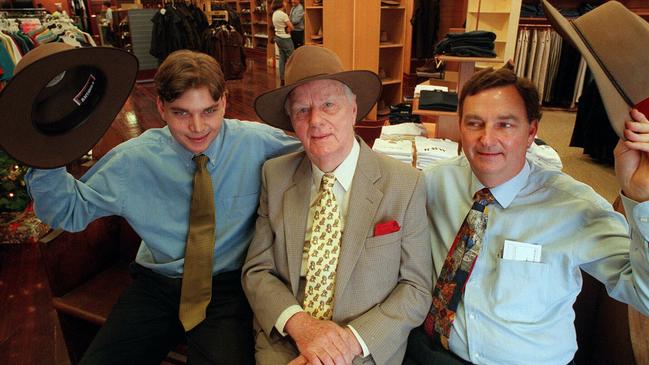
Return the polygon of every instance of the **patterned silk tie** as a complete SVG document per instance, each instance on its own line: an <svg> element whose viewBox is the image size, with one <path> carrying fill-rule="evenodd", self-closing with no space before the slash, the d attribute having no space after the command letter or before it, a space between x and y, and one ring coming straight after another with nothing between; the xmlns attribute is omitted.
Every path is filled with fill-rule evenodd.
<svg viewBox="0 0 649 365"><path fill-rule="evenodd" d="M340 249L341 227L339 208L333 193L335 178L334 174L325 174L322 179L319 191L319 197L314 210L312 233L308 251L304 307L305 311L315 318L328 320L332 318L336 271Z"/></svg>
<svg viewBox="0 0 649 365"><path fill-rule="evenodd" d="M186 331L190 330L203 321L206 315L206 310L211 298L213 257L215 237L215 216L214 197L211 178L207 168L208 157L204 155L199 155L194 157L196 168L194 176L188 235L186 245L179 311L179 317Z"/></svg>
<svg viewBox="0 0 649 365"><path fill-rule="evenodd" d="M448 341L452 325L456 315L457 308L463 296L465 287L481 249L483 236L487 226L488 210L487 206L495 200L489 189L485 188L475 194L473 204L458 232L448 253L432 294L432 305L424 323L425 331L431 339L438 335L443 348L449 349Z"/></svg>

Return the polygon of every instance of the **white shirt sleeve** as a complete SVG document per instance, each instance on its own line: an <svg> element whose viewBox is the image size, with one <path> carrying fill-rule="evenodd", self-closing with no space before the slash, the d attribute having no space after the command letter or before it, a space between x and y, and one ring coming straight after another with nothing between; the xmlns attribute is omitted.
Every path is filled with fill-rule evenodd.
<svg viewBox="0 0 649 365"><path fill-rule="evenodd" d="M361 346L363 352L362 357L364 358L370 355L370 353L369 349L362 338L361 337L355 329L350 325L346 326L349 327L352 332Z"/></svg>
<svg viewBox="0 0 649 365"><path fill-rule="evenodd" d="M282 336L286 336L288 334L284 330L285 325L291 317L297 313L305 311L298 305L292 305L283 311L278 318L276 322L275 327Z"/></svg>

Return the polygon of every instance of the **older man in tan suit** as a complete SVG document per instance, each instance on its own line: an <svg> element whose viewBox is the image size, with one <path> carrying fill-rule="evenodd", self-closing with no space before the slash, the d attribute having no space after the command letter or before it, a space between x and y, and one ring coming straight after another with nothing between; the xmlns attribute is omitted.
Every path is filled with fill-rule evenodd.
<svg viewBox="0 0 649 365"><path fill-rule="evenodd" d="M376 74L368 71L343 71L340 61L332 52L322 47L304 46L295 51L287 63L286 86L259 96L255 102L256 111L263 120L272 125L294 131L304 146L304 151L269 160L263 167L263 184L256 230L243 270L243 286L255 314L256 336L256 359L258 364L401 364L410 330L422 323L431 301L431 249L428 244L430 232L426 221L425 194L420 173L407 165L376 153L354 135L354 123L369 112L379 96L382 84Z"/></svg>

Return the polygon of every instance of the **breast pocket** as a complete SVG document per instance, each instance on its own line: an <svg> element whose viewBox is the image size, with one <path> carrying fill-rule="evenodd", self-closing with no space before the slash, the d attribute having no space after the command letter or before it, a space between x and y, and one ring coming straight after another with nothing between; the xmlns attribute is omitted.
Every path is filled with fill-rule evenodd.
<svg viewBox="0 0 649 365"><path fill-rule="evenodd" d="M388 234L366 238L365 244L366 248L370 248L383 246L400 242L401 240L401 231L396 231L398 232L393 232Z"/></svg>
<svg viewBox="0 0 649 365"><path fill-rule="evenodd" d="M493 293L495 305L493 310L496 315L505 321L529 323L533 323L541 319L548 310L548 303L550 302L551 288L553 281L549 274L549 265L542 263L527 262L521 261L498 259Z"/></svg>
<svg viewBox="0 0 649 365"><path fill-rule="evenodd" d="M252 193L228 198L223 200L223 212L231 219L237 220L240 219L246 219L256 213L259 202L259 193Z"/></svg>

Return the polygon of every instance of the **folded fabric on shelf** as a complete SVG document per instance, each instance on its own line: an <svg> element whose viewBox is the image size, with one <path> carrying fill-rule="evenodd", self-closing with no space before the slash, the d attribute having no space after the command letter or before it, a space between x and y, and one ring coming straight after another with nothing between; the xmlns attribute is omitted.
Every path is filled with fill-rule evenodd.
<svg viewBox="0 0 649 365"><path fill-rule="evenodd" d="M372 148L374 151L382 153L405 163L412 165L413 159L413 155L412 142L409 140L394 140L376 139Z"/></svg>
<svg viewBox="0 0 649 365"><path fill-rule="evenodd" d="M449 111L453 112L457 110L458 100L457 93L453 92L445 92L438 90L422 90L420 93L419 108L422 109L428 110Z"/></svg>
<svg viewBox="0 0 649 365"><path fill-rule="evenodd" d="M496 57L496 54L493 52L494 48L494 42L496 38L496 34L489 31L476 30L462 33L448 33L446 37L435 46L435 54L441 54L463 56L488 57Z"/></svg>
<svg viewBox="0 0 649 365"><path fill-rule="evenodd" d="M459 147L458 143L447 139L426 138L418 136L419 137L415 137L415 142L417 161L416 167L422 169L433 165L438 161L458 156L458 151Z"/></svg>

